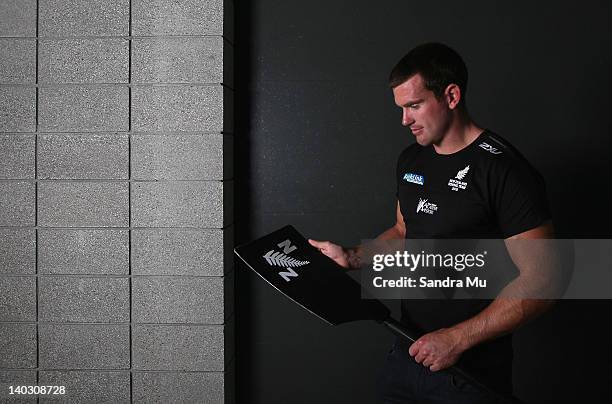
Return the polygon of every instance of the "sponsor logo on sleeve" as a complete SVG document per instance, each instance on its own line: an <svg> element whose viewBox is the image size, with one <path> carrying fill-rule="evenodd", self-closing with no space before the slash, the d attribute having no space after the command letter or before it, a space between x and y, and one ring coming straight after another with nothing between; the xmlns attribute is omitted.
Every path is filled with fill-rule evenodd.
<svg viewBox="0 0 612 404"><path fill-rule="evenodd" d="M503 152L485 142L483 142L479 144L479 148L480 147L489 152L493 154L500 154Z"/></svg>
<svg viewBox="0 0 612 404"><path fill-rule="evenodd" d="M424 176L418 174L410 173L405 173L402 179L408 182L420 185L424 185Z"/></svg>

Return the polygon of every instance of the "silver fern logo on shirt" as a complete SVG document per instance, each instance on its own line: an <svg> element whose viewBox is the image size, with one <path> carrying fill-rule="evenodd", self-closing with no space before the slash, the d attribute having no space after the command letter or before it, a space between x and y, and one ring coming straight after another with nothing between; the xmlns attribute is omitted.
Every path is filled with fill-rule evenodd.
<svg viewBox="0 0 612 404"><path fill-rule="evenodd" d="M416 210L417 213L421 212L432 215L438 210L438 208L437 204L429 202L428 199L425 199L419 198L419 201L417 205Z"/></svg>
<svg viewBox="0 0 612 404"><path fill-rule="evenodd" d="M448 185L451 189L453 191L457 191L460 189L465 190L467 186L467 182L462 181L460 181L464 179L468 172L470 168L470 166L469 165L464 168L458 171L458 172L454 178L449 179Z"/></svg>

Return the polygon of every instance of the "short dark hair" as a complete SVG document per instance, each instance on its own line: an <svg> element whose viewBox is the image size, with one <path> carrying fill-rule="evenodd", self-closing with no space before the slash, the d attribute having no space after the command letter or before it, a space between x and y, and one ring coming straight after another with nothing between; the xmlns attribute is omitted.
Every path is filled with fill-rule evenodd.
<svg viewBox="0 0 612 404"><path fill-rule="evenodd" d="M438 99L442 97L447 86L454 83L459 86L463 101L466 97L468 76L467 68L462 58L458 53L448 46L440 43L427 43L418 46L407 53L396 65L392 70L389 79L389 87L395 88L416 74L420 74L424 81L425 87L434 93Z"/></svg>

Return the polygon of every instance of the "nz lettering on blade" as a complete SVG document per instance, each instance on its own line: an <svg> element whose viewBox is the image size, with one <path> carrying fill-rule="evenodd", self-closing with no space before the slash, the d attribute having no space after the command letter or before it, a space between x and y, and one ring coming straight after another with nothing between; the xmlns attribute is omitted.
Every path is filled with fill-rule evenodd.
<svg viewBox="0 0 612 404"><path fill-rule="evenodd" d="M284 267L285 271L279 271L278 275L288 282L293 278L298 277L298 273L292 268L301 267L309 264L309 261L301 261L287 255L296 250L297 250L297 246L291 244L291 241L288 239L276 245L283 250L281 251L269 250L263 257L270 266L275 266Z"/></svg>

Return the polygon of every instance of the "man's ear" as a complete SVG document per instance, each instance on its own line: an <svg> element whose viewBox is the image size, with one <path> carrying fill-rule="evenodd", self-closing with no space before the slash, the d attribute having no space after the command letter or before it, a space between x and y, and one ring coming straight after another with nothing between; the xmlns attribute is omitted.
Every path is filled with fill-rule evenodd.
<svg viewBox="0 0 612 404"><path fill-rule="evenodd" d="M460 87L455 84L449 84L445 90L444 95L446 101L449 108L452 110L458 107L460 101L462 96Z"/></svg>

